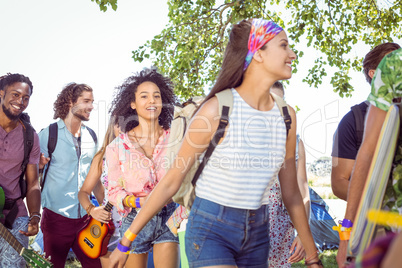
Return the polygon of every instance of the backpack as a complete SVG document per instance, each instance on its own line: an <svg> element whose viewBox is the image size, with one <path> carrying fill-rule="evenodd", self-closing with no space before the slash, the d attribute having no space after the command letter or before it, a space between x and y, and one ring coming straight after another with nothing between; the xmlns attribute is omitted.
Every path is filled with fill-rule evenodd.
<svg viewBox="0 0 402 268"><path fill-rule="evenodd" d="M58 136L58 127L57 122L56 122L49 125L49 134L47 147L48 151L48 156L50 159L48 163L47 162L47 167L45 172L40 183L41 191L43 191L44 185L47 175L50 165L52 157L52 154L56 148ZM95 133L92 129L87 126L86 126L96 145L97 143L97 137Z"/></svg>
<svg viewBox="0 0 402 268"><path fill-rule="evenodd" d="M35 130L34 129L30 123L30 118L28 114L24 113L22 113L20 117L20 122L22 123L23 129L24 151L24 157L21 166L21 173L19 181L20 188L21 190L21 194L20 198L24 199L26 197L27 187L26 181L25 178L25 172L28 164L31 151L33 147L34 139L34 134Z"/></svg>
<svg viewBox="0 0 402 268"><path fill-rule="evenodd" d="M227 89L220 92L215 95L218 99L220 120L218 127L209 145L201 162L200 161L196 161L186 174L181 186L177 193L173 197L173 201L181 205L190 210L195 198L195 186L198 179L201 174L203 169L206 165L216 146L224 135L228 124L233 105L233 96L230 89ZM175 106L173 119L171 125L171 131L168 142L169 147L168 148L167 154L169 166L171 166L183 140L187 126L195 110L199 107L200 101L195 102L191 100L184 103L187 105L179 106ZM275 94L271 93L278 106L285 123L287 132L287 135L291 126L291 118L288 111L288 107L285 101Z"/></svg>

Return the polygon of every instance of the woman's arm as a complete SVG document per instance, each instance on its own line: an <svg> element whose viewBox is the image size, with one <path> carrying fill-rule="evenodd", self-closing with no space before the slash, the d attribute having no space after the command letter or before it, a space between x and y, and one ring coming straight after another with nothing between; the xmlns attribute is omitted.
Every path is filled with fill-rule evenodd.
<svg viewBox="0 0 402 268"><path fill-rule="evenodd" d="M293 223L298 232L300 238L302 242L309 260L309 262L318 260L318 255L312 259L308 257L316 255L317 250L310 230L304 206L297 181L295 158L296 134L296 118L294 109L290 108L290 113L292 120L292 125L288 135L286 146L286 154L284 164L279 173L279 179L281 186L283 201L287 209ZM317 264L310 267L319 267Z"/></svg>
<svg viewBox="0 0 402 268"><path fill-rule="evenodd" d="M304 144L300 138L298 145L298 160L296 165L297 175L297 180L298 184L301 194L305 209L308 222L310 217L310 199L308 183L307 179L306 166L306 161ZM301 261L305 256L305 251L302 243L298 235L294 240L291 247L290 252L294 252L288 260L293 263Z"/></svg>
<svg viewBox="0 0 402 268"><path fill-rule="evenodd" d="M208 146L219 124L218 99L214 97L204 104L192 119L186 132L185 136L178 153L171 167L165 176L157 185L151 193L145 204L141 209L128 229L133 233L138 234L145 225L166 203L179 189L186 174L195 161ZM111 263L124 263L127 255L116 249L111 256ZM130 246L131 242L124 235L120 243L124 246Z"/></svg>
<svg viewBox="0 0 402 268"><path fill-rule="evenodd" d="M119 151L121 150L119 147L119 142L123 142L119 139L116 139L109 145L106 148L105 156L108 169L108 201L112 203L117 209L120 214L124 216L128 214L131 211L132 207L126 206L124 200L128 197L134 195L131 193L126 191L125 186L125 178L122 169L121 165L123 165L121 158L120 160ZM136 160L129 157L127 161L136 161ZM131 163L135 166L135 162Z"/></svg>
<svg viewBox="0 0 402 268"><path fill-rule="evenodd" d="M101 222L106 223L110 220L111 213L104 210L104 206L94 207L89 197L94 188L100 183L100 179L101 173L98 167L99 164L102 160L101 156L97 155L93 160L86 178L83 185L78 193L78 198L80 203L83 208L87 210L87 213L95 219ZM103 201L104 193L100 193L99 189L95 192L95 196L99 203L99 200Z"/></svg>
<svg viewBox="0 0 402 268"><path fill-rule="evenodd" d="M298 184L301 194L305 208L306 214L308 220L310 217L310 199L308 183L307 177L306 166L306 160L305 149L303 141L300 138L298 146L298 156L299 156L296 167L297 171L297 178Z"/></svg>

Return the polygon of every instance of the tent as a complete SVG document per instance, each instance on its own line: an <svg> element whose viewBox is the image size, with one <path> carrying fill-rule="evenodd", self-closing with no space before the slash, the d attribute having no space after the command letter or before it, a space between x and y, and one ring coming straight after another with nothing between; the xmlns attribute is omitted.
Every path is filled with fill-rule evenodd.
<svg viewBox="0 0 402 268"><path fill-rule="evenodd" d="M310 198L311 202L310 219L310 228L317 247L321 251L331 249L337 249L339 245L339 234L331 228L334 226L337 226L333 218L328 211L328 206L322 198L310 187L309 188Z"/></svg>

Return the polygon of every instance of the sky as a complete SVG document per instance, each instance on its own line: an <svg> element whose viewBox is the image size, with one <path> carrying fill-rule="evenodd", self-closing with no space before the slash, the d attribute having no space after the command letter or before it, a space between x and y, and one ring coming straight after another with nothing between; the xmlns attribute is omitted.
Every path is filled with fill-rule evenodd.
<svg viewBox="0 0 402 268"><path fill-rule="evenodd" d="M145 67L151 66L151 62L135 63L131 57L133 51L158 34L168 22L168 9L166 0L118 0L118 8L116 12L111 9L106 12L101 12L98 6L89 0L43 0L39 1L25 0L0 0L0 75L10 72L24 74L30 78L34 86L33 93L27 111L31 117L32 124L38 132L53 122L53 104L62 88L70 82L85 83L94 89L95 106L88 124L98 135L99 140L103 139L108 120L108 109L112 99L115 87L119 86L125 78ZM352 98L340 98L329 83L329 79L325 79L319 88L311 88L301 80L307 76L307 71L318 55L313 49L301 46L297 49L303 50L305 54L300 60L297 74L293 75L285 89L285 100L292 106L296 105L301 109L297 114L298 132L305 143L307 162L311 162L323 156L331 156L332 138L340 119L349 111L350 107L365 100L369 94L370 88L362 73L352 73L352 84L355 88ZM364 56L370 48L355 48L352 52L359 56Z"/></svg>

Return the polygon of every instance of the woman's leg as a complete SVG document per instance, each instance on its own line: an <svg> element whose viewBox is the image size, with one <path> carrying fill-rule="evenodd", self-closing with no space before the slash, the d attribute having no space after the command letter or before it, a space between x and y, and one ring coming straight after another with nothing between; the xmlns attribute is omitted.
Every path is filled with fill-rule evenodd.
<svg viewBox="0 0 402 268"><path fill-rule="evenodd" d="M125 265L125 267L130 268L145 268L147 267L148 257L148 253L145 253L141 254L130 254L128 259Z"/></svg>
<svg viewBox="0 0 402 268"><path fill-rule="evenodd" d="M179 266L179 247L178 243L171 242L167 243L161 243L153 245L154 263L156 268L160 268L164 267L169 268L178 268Z"/></svg>
<svg viewBox="0 0 402 268"><path fill-rule="evenodd" d="M126 262L125 267L129 268L133 267L137 267L135 266L138 265L138 262L142 262L142 267L147 267L148 255L148 253L143 254L129 254L129 256ZM143 259L139 259L140 257L142 258L141 255L147 255L146 256L146 257L144 256L144 261ZM137 256L141 256L139 257L137 259Z"/></svg>

